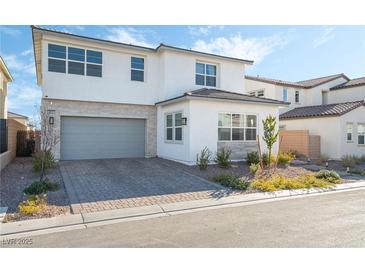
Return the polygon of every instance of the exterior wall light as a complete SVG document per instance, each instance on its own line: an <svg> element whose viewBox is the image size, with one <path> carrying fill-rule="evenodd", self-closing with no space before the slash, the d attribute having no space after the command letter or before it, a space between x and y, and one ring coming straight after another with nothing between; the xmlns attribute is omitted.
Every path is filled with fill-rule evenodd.
<svg viewBox="0 0 365 274"><path fill-rule="evenodd" d="M49 117L49 124L52 125L54 124L54 117Z"/></svg>
<svg viewBox="0 0 365 274"><path fill-rule="evenodd" d="M182 125L187 125L187 117L183 117L181 118L182 120Z"/></svg>

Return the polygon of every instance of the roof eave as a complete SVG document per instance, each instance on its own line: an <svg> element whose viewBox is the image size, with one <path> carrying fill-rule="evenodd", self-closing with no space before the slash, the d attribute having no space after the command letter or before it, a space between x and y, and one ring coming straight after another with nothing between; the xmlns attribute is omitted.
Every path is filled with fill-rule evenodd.
<svg viewBox="0 0 365 274"><path fill-rule="evenodd" d="M10 83L11 82L14 80L9 70L6 65L5 61L3 60L1 56L0 57L0 61L1 69L4 73L4 74Z"/></svg>

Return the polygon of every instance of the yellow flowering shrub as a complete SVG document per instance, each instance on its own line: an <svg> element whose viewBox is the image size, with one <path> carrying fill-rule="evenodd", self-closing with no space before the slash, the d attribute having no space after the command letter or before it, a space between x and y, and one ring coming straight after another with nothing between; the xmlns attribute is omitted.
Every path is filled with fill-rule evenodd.
<svg viewBox="0 0 365 274"><path fill-rule="evenodd" d="M46 199L38 196L39 195L37 195L29 197L26 201L21 202L18 206L19 212L24 215L34 215L41 212L41 211L45 209L46 205Z"/></svg>

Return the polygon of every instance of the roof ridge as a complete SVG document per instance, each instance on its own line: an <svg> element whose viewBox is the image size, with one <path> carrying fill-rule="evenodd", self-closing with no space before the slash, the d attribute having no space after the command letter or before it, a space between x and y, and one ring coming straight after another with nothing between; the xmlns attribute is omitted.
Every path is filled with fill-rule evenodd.
<svg viewBox="0 0 365 274"><path fill-rule="evenodd" d="M347 79L348 77L343 73L339 73L337 74L336 74L324 76L313 78L302 80L296 82L294 83L298 83L308 81L317 80L330 77L346 76Z"/></svg>
<svg viewBox="0 0 365 274"><path fill-rule="evenodd" d="M325 106L335 106L348 104L365 103L365 101L363 100L360 100L356 101L350 101L346 102L336 103L321 105L313 105L297 107L291 110L297 109L310 108L319 108Z"/></svg>

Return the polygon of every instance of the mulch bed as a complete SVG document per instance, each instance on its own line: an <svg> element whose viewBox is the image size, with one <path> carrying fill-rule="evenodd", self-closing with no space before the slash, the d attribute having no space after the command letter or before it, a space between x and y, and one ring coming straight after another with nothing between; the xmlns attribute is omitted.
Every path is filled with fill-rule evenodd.
<svg viewBox="0 0 365 274"><path fill-rule="evenodd" d="M70 214L70 208L69 201L62 178L58 167L49 170L47 176L50 180L58 183L60 187L58 191L48 193L48 203L45 210L44 210L39 214L31 216L25 216L18 213L18 204L27 198L25 196L22 191L34 181L39 179L39 176L32 170L32 160L29 156L25 158L17 158L1 171L0 190L0 207L9 207L4 221L15 221L39 218L52 217L58 215Z"/></svg>

